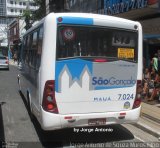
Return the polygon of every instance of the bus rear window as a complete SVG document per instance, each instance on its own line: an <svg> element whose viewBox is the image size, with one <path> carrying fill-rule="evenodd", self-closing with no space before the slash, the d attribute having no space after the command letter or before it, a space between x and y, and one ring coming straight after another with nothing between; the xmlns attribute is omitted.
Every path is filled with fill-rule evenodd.
<svg viewBox="0 0 160 148"><path fill-rule="evenodd" d="M137 62L137 50L138 39L137 32L132 31L115 29L111 28L90 27L78 26L59 26L58 29L57 36L58 34L57 43L57 59L66 58L83 57L81 56L88 57L102 57L111 58L122 59L133 60L131 61Z"/></svg>

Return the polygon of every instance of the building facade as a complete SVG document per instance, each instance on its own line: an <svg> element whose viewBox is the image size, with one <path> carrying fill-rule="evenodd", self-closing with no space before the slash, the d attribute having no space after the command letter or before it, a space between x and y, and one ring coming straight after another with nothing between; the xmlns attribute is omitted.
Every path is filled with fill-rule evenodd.
<svg viewBox="0 0 160 148"><path fill-rule="evenodd" d="M11 47L14 43L14 42L18 41L20 37L19 30L19 19L17 19L19 18L15 19L10 23L9 28L9 36L8 39Z"/></svg>
<svg viewBox="0 0 160 148"><path fill-rule="evenodd" d="M6 30L6 0L1 0L0 3L0 44L4 46L7 44L5 44L6 40L6 33L7 35Z"/></svg>
<svg viewBox="0 0 160 148"><path fill-rule="evenodd" d="M12 28L8 25L12 24L12 22L18 18L22 18L23 22L24 22L24 17L23 19L22 16L25 9L26 11L26 8L30 9L32 11L36 10L37 8L38 10L38 5L37 7L33 0L1 0L0 3L0 14L1 12L0 17L0 39L1 45L6 46L8 45L9 32L11 32L12 31L7 32L9 28ZM20 28L24 27L24 25L18 27L20 27Z"/></svg>
<svg viewBox="0 0 160 148"><path fill-rule="evenodd" d="M26 7L29 7L30 10L33 11L37 9L38 8L34 2L32 1L34 0L7 0L6 7L6 15L9 16L13 17L16 16L14 17L20 16L22 15L24 10L26 10Z"/></svg>

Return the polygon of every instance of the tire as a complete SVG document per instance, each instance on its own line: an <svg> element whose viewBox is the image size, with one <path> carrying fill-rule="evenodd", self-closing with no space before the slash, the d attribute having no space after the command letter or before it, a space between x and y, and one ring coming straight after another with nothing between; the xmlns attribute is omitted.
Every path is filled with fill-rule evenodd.
<svg viewBox="0 0 160 148"><path fill-rule="evenodd" d="M20 76L18 74L17 79L18 83L19 91L21 91L21 87Z"/></svg>
<svg viewBox="0 0 160 148"><path fill-rule="evenodd" d="M31 100L29 92L27 90L27 107L28 113L29 115L31 120L33 120L34 117L32 111L31 104Z"/></svg>

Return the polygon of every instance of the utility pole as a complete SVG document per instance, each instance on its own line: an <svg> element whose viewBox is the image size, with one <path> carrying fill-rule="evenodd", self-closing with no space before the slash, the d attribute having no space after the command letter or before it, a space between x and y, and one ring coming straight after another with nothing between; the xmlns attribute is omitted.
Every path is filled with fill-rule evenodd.
<svg viewBox="0 0 160 148"><path fill-rule="evenodd" d="M6 14L6 18L7 28L7 38L8 46L7 44L8 52L8 59L11 59L12 55L11 56L10 45L10 37L9 26L8 22L9 24L8 19L7 15Z"/></svg>

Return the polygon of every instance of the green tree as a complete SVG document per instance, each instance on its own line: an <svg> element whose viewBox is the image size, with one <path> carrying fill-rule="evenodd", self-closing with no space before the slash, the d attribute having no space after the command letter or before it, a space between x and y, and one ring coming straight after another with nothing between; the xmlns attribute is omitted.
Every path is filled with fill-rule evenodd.
<svg viewBox="0 0 160 148"><path fill-rule="evenodd" d="M32 15L30 10L28 9L26 9L23 13L23 15L21 15L25 18L25 22L26 24L25 29L27 30L32 26L31 21L32 18L31 17Z"/></svg>
<svg viewBox="0 0 160 148"><path fill-rule="evenodd" d="M29 17L28 14L28 12L26 12L25 16L27 16L27 22L28 20L28 18L30 19L34 22L35 21L39 20L46 16L46 5L45 0L33 0L39 8L36 10L32 12L30 10L29 14L30 12L30 18ZM64 9L64 0L53 0L51 1L50 2L51 7L50 5L51 10L49 11L54 12L62 12Z"/></svg>
<svg viewBox="0 0 160 148"><path fill-rule="evenodd" d="M46 16L46 5L45 0L32 0L38 5L39 9L33 12L32 16L33 20L39 20ZM64 10L64 0L51 0L50 3L50 12L63 12Z"/></svg>
<svg viewBox="0 0 160 148"><path fill-rule="evenodd" d="M46 12L46 7L45 0L34 0L34 2L38 5L39 9L38 9L33 12L32 13L32 18L34 21L42 19L44 16L45 18Z"/></svg>
<svg viewBox="0 0 160 148"><path fill-rule="evenodd" d="M45 16L46 14L45 0L33 0L35 3L39 8L37 10L33 11L30 10L29 4L29 0L26 2L28 2L27 5L26 9L23 13L21 17L24 17L26 25L25 28L27 31L32 25L32 23L38 20L39 20Z"/></svg>

